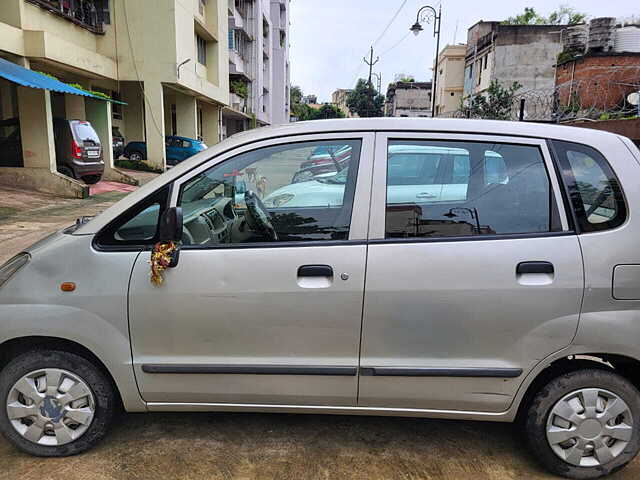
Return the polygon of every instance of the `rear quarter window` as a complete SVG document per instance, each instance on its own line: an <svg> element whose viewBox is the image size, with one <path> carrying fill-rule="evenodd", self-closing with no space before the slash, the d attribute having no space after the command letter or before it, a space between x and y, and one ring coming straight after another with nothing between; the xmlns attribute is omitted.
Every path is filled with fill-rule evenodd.
<svg viewBox="0 0 640 480"><path fill-rule="evenodd" d="M627 215L627 210L621 185L611 166L600 152L588 146L569 142L553 141L554 146L562 172L563 180L567 188L571 203L575 213L578 226L581 232L587 232L600 231L614 228L624 223Z"/></svg>

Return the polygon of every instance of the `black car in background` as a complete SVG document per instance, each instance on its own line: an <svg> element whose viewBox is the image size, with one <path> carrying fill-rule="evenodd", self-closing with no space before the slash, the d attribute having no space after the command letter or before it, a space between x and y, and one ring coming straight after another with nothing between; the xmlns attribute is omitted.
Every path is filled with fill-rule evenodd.
<svg viewBox="0 0 640 480"><path fill-rule="evenodd" d="M87 184L97 183L102 176L104 168L101 143L90 122L79 120L71 120L54 118L53 124L57 167L58 172L72 178L83 180ZM0 166L9 167L23 167L24 163L21 140L20 124L17 117L0 121Z"/></svg>

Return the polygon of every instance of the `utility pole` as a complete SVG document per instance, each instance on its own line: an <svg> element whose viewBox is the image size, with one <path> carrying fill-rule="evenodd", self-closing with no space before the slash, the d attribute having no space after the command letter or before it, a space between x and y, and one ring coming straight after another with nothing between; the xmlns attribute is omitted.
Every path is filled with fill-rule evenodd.
<svg viewBox="0 0 640 480"><path fill-rule="evenodd" d="M371 85L372 71L374 65L379 62L379 58L378 56L374 62L373 57L373 47L371 47L370 52L370 58L368 61L365 56L363 59L364 63L368 65L369 69L368 84Z"/></svg>

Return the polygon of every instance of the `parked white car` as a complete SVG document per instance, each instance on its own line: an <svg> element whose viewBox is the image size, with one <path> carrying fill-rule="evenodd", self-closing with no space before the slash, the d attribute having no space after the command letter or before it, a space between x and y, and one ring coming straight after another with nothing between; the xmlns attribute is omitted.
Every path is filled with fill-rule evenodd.
<svg viewBox="0 0 640 480"><path fill-rule="evenodd" d="M388 203L396 204L426 200L430 202L445 202L462 201L466 200L469 171L468 166L468 151L461 149L414 145L403 145L389 147ZM273 192L263 200L266 206L275 208L279 207L292 208L321 205L338 206L342 204L348 173L348 168L336 173L322 173L305 182L292 183ZM504 171L504 163L500 154L490 151L486 155L488 168L493 172L493 183L506 183L508 180ZM407 162L411 163L411 169L406 167Z"/></svg>

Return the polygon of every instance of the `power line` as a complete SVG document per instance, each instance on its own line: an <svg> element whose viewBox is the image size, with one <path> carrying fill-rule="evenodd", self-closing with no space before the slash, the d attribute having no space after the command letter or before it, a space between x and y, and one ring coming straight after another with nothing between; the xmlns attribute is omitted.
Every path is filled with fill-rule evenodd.
<svg viewBox="0 0 640 480"><path fill-rule="evenodd" d="M412 32L410 31L409 31L397 42L391 47L379 55L382 56L383 56L387 54L398 46L402 43L409 37Z"/></svg>
<svg viewBox="0 0 640 480"><path fill-rule="evenodd" d="M382 32L377 39L373 42L372 46L375 46L384 36L399 14L407 2L409 0L403 0L403 1L400 6Z"/></svg>
<svg viewBox="0 0 640 480"><path fill-rule="evenodd" d="M403 0L401 4L392 17L381 33L372 44L372 47L376 45L385 35L402 10L406 4L408 0ZM359 78L360 72L362 68L362 64L360 64L356 71L353 79L350 85L355 86L355 85ZM405 36L402 40L403 40L407 37ZM394 47L398 45L396 44Z"/></svg>

